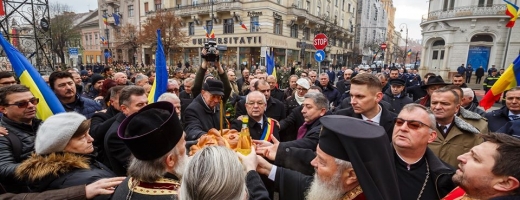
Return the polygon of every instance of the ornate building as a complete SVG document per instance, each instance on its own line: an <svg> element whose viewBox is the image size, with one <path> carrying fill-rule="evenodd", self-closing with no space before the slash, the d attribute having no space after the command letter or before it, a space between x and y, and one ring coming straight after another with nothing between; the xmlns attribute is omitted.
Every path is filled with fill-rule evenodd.
<svg viewBox="0 0 520 200"><path fill-rule="evenodd" d="M294 61L300 61L308 66L317 66L314 57L313 37L318 33L326 33L329 39L326 50L328 57L321 65L345 65L348 61L354 35L352 28L355 22L354 11L356 4L354 0L244 0L222 0L213 2L206 0L178 0L174 1L148 0L141 0L140 10L141 16L141 22L155 13L159 9L165 9L182 18L184 29L190 37L189 43L183 45L183 48L169 56L174 60L167 63L188 62L195 65L201 64L200 53L206 40L204 27L211 27L215 34L218 45L227 45L227 51L221 53L221 61L227 65L264 65L265 50L272 50L274 55L276 65L283 66L290 64ZM153 51L149 48L143 48L143 58L147 64L153 61ZM214 18L210 18L212 9Z"/></svg>
<svg viewBox="0 0 520 200"><path fill-rule="evenodd" d="M519 53L520 43L520 35L516 34L511 34L511 43L507 44L507 38L509 30L505 26L509 19L505 14L506 7L503 1L484 0L472 1L438 0L440 1L430 1L429 9L429 13L423 17L421 25L423 35L420 67L421 73L432 72L443 76L447 78L456 71L457 67L463 64L470 65L475 69L481 66L485 69L495 64L497 68L503 68L507 67L509 63L513 61ZM514 33L518 32L518 25L511 31ZM509 45L509 50L506 52L507 45ZM505 60L506 65L503 64Z"/></svg>
<svg viewBox="0 0 520 200"><path fill-rule="evenodd" d="M370 64L378 59L377 55L381 54L380 44L387 42L388 19L388 14L384 8L380 0L358 0L357 4L356 31L354 54L357 59L355 60L355 64L361 64L359 63Z"/></svg>
<svg viewBox="0 0 520 200"><path fill-rule="evenodd" d="M395 42L397 37L395 33L395 15L396 9L393 5L393 0L382 0L383 7L387 14L388 25L387 26L387 32L386 34L387 38L385 44L386 44L386 48L385 52L384 61L385 64L389 64L393 62L392 56L394 53L394 46L399 44Z"/></svg>

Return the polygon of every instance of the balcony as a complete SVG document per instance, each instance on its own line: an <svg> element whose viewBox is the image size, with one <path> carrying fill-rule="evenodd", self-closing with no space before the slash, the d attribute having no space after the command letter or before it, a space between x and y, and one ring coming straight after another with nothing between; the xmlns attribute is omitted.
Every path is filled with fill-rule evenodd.
<svg viewBox="0 0 520 200"><path fill-rule="evenodd" d="M185 5L179 5L173 8L172 8L175 12L177 16L184 17L188 16L197 15L207 14L211 13L211 3L199 3L201 4ZM213 3L213 10L218 13L221 12L225 12L241 10L242 8L242 2L238 1L234 1L232 2L217 2Z"/></svg>
<svg viewBox="0 0 520 200"><path fill-rule="evenodd" d="M289 9L288 7L288 15L293 15L299 18L307 19L312 22L317 23L318 23L323 20L311 14L306 10L301 8L294 7L290 7Z"/></svg>
<svg viewBox="0 0 520 200"><path fill-rule="evenodd" d="M104 2L107 4L119 5L119 0L105 0Z"/></svg>
<svg viewBox="0 0 520 200"><path fill-rule="evenodd" d="M502 16L506 17L505 13L506 7L505 3L500 5L493 5L488 7L484 6L477 6L457 7L451 10L444 10L434 11L427 14L422 17L422 23L437 20L447 19L452 18L471 17L486 16Z"/></svg>

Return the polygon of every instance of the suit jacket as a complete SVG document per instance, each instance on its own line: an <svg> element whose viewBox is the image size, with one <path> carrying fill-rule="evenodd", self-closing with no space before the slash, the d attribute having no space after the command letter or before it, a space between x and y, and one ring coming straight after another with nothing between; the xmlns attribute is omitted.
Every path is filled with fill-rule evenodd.
<svg viewBox="0 0 520 200"><path fill-rule="evenodd" d="M262 127L260 127L259 123L250 117L249 116L248 127L250 132L251 138L256 140L260 140L264 130L267 128L269 123L267 119L268 119L266 115L264 113ZM242 127L242 121L238 120L234 119L236 120L233 120L231 125L231 129L234 129L240 131ZM273 135L276 139L280 140L278 124L277 126L276 122L272 121L271 127L272 125L273 129Z"/></svg>
<svg viewBox="0 0 520 200"><path fill-rule="evenodd" d="M267 107L265 112L264 113L266 116L274 119L278 121L279 121L285 118L286 116L284 105L282 102L272 97L267 100ZM245 103L246 101L247 100L243 99L236 104L235 110L236 116L247 115L247 111L245 107Z"/></svg>
<svg viewBox="0 0 520 200"><path fill-rule="evenodd" d="M305 122L304 119L303 115L301 112L303 108L301 105L300 105L292 109L290 114L284 119L280 121L280 132L281 142L295 140L297 136L297 132L300 126Z"/></svg>
<svg viewBox="0 0 520 200"><path fill-rule="evenodd" d="M392 112L391 112L387 109L380 103L382 110L380 121L379 125L383 127L385 130L391 142L392 138L393 131L394 125L394 120L397 116L398 115ZM362 119L362 118L361 114L356 114L352 108L347 108L349 109L344 109L336 111L334 114L339 115L341 115Z"/></svg>
<svg viewBox="0 0 520 200"><path fill-rule="evenodd" d="M115 116L115 120L114 122L108 131L105 136L104 143L104 147L106 154L106 160L105 165L111 168L114 173L118 176L126 176L127 168L128 168L129 160L131 153L126 144L118 136L117 131L119 126L126 117L123 113L120 113Z"/></svg>

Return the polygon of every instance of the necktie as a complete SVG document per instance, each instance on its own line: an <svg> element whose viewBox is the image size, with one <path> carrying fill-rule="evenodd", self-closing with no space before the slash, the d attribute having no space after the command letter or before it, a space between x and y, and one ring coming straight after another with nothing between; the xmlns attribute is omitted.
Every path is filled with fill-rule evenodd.
<svg viewBox="0 0 520 200"><path fill-rule="evenodd" d="M307 127L308 123L307 122L303 122L305 123L298 129L297 138L298 139L300 139L304 137L306 132L307 132Z"/></svg>
<svg viewBox="0 0 520 200"><path fill-rule="evenodd" d="M259 126L262 130L263 128L262 123L258 123Z"/></svg>
<svg viewBox="0 0 520 200"><path fill-rule="evenodd" d="M440 127L439 125L439 130L443 136L445 139L447 135L446 130L447 126L441 125Z"/></svg>
<svg viewBox="0 0 520 200"><path fill-rule="evenodd" d="M515 120L520 119L520 116L514 115L509 115L509 117L511 120Z"/></svg>

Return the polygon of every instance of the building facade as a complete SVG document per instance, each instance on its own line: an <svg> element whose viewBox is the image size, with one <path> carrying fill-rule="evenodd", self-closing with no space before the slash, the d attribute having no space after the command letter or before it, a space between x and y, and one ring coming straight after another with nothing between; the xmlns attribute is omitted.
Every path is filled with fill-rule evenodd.
<svg viewBox="0 0 520 200"><path fill-rule="evenodd" d="M384 51L384 62L385 64L389 64L393 62L392 57L393 52L394 54L394 47L397 43L394 42L397 36L395 33L395 15L396 9L393 5L393 0L382 0L383 7L387 14L387 22L388 20L387 29L386 36L387 36L385 44L386 44L386 48Z"/></svg>
<svg viewBox="0 0 520 200"><path fill-rule="evenodd" d="M380 0L358 0L357 5L356 30L354 54L357 58L354 64L370 64L381 59L382 50L381 49L381 44L387 42L388 20L388 14Z"/></svg>
<svg viewBox="0 0 520 200"><path fill-rule="evenodd" d="M205 42L207 41L205 27L209 30L213 30L216 37L217 44L227 46L227 50L222 52L220 61L226 65L233 66L265 66L265 52L271 52L274 57L277 66L287 66L298 60L310 68L318 65L314 59L315 50L313 46L313 37L319 33L325 33L328 37L328 45L326 49L327 57L322 66L336 65L340 66L345 65L348 61L354 35L351 29L355 22L354 9L356 5L355 0L257 0L253 1L223 0L212 3L208 0L179 0L175 1L141 0L140 12L142 22L149 16L153 16L157 9L165 9L173 12L183 20L183 30L187 32L190 38L188 43L182 45L183 47L169 56L172 60L167 63L188 62L193 65L201 64L200 54ZM143 48L143 57L144 61L153 61L154 53L151 48Z"/></svg>
<svg viewBox="0 0 520 200"><path fill-rule="evenodd" d="M516 34L511 34L511 42L507 45L507 40L510 29L505 27L510 18L505 15L506 6L503 1L484 0L472 1L441 0L439 1L430 1L429 9L429 13L423 17L421 25L423 35L420 68L421 73L428 72L439 74L447 78L456 71L461 64L470 65L475 69L481 66L486 70L490 66L494 65L498 68L505 68L516 58L519 53L520 45L520 35ZM518 25L512 31L513 33L518 32ZM506 53L506 46L508 46L508 50ZM502 65L505 61L506 65Z"/></svg>
<svg viewBox="0 0 520 200"><path fill-rule="evenodd" d="M98 18L100 37L102 36L106 41L100 48L100 51L103 55L103 64L107 61L114 62L122 62L134 64L141 63L140 55L140 51L125 44L126 42L120 35L123 27L130 25L136 27L140 27L139 8L139 0L98 0ZM105 58L105 52L110 52L110 58ZM118 16L119 21L114 18L114 14ZM105 23L103 15L104 16L108 17Z"/></svg>
<svg viewBox="0 0 520 200"><path fill-rule="evenodd" d="M100 48L102 45L100 38L99 22L98 17L98 11L96 10L91 12L87 18L82 22L78 25L81 33L81 44L82 48L81 53L82 64L93 64L100 63L104 62Z"/></svg>

